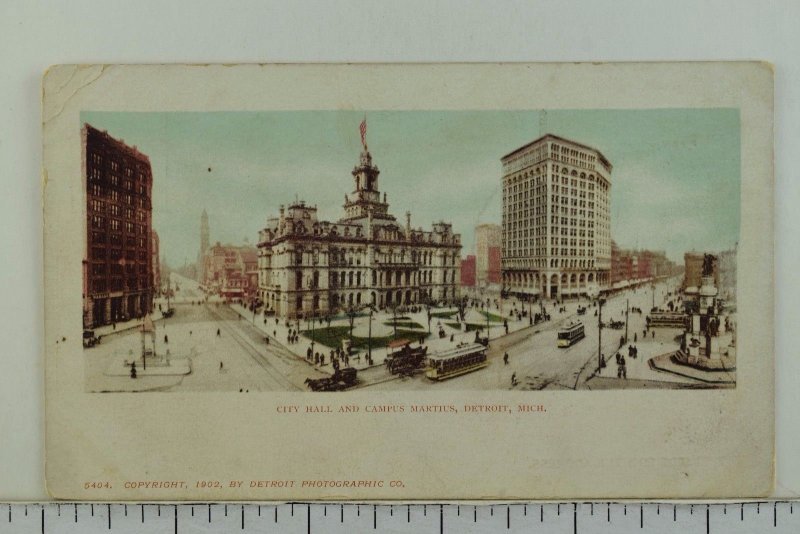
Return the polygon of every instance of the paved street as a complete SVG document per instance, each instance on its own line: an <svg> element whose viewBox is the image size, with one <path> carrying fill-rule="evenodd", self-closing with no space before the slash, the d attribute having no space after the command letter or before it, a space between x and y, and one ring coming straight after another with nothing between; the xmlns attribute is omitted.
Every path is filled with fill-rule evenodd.
<svg viewBox="0 0 800 534"><path fill-rule="evenodd" d="M192 372L184 376L143 376L135 380L124 376L107 376L109 367L122 357L131 354L138 355L141 350L141 338L136 328L104 336L99 346L85 350L87 369L87 391L130 391L149 390L172 391L240 391L247 392L284 390L293 391L305 389L303 382L306 378L324 376L280 347L273 345L267 347L261 334L224 304L214 302L205 304L174 304L176 312L173 317L156 321L157 352L162 355L169 348L171 358L176 359L189 356L191 362ZM202 293L187 284L186 290L182 286L176 301L190 301L193 296L199 302ZM169 343L163 342L166 334Z"/></svg>
<svg viewBox="0 0 800 534"><path fill-rule="evenodd" d="M551 303L545 306L553 320L530 327L527 319L510 321L507 336L501 323L492 324L488 368L437 383L432 382L419 373L413 377L399 378L391 375L382 364L387 349L374 349L372 367L363 359L352 362L359 370L359 387L383 390L417 390L576 389L695 387L700 384L691 379L655 370L648 365L649 358L675 350L677 329L657 329L642 340L646 316L653 303L653 291L648 286L616 294L603 305L603 321L625 321L625 306L642 309L642 314L631 312L628 317L628 339L639 349L638 359L628 358L627 343L621 351L626 360L627 379L617 378L617 367L614 358L625 330L603 329L603 351L608 365L599 374L597 351L598 334L596 306L588 301L568 302L564 313ZM255 316L240 306L225 304L213 298L206 302L205 296L194 281L172 275L179 288L170 304L177 310L172 318L156 320L157 353L163 354L169 349L171 360L189 359L192 371L186 375L142 376L135 380L111 371L127 357L138 356L141 350L141 335L133 323L129 328L105 333L101 345L85 350L87 366L87 390L92 391L284 391L307 391L304 379L330 376L331 366L312 366L303 358L311 342L302 336L299 343L288 345L284 339L288 330L284 323ZM461 341L473 341L475 332L463 332L453 327L453 320L433 318L432 327L434 334L426 342L431 353L445 349ZM586 337L570 348L557 348L557 329L577 319L584 322ZM673 284L659 283L655 297L656 304L662 304ZM382 313L372 321L379 334L392 329L385 325L386 315ZM426 323L426 311L403 314L422 325ZM506 300L502 305L505 313L522 304ZM358 318L355 333L364 329L367 318ZM587 314L578 317L577 308L588 304ZM435 334L440 324L447 335L442 338ZM336 319L332 325L346 324L344 319ZM477 317L477 311L470 309L468 317ZM502 358L508 351L509 363L505 365ZM511 375L516 374L517 385L512 386ZM317 344L314 349L328 351L326 347ZM166 302L161 298L158 302L166 310Z"/></svg>

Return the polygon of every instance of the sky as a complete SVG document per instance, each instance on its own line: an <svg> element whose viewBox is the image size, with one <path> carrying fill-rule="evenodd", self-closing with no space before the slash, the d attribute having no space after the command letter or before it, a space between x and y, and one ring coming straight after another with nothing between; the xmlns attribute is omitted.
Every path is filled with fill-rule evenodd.
<svg viewBox="0 0 800 534"><path fill-rule="evenodd" d="M367 145L380 172L379 189L387 194L390 210L401 222L410 210L413 226L428 229L434 221L447 220L462 237L462 256L474 253L474 227L482 222L501 223L502 205L500 157L548 132L597 148L611 163L611 235L621 248L664 250L671 259L681 262L684 251L719 251L733 247L738 242L740 219L740 130L738 109L688 109L620 110L547 110L543 120L541 111L356 111L222 112L81 112L81 119L149 155L153 172L153 226L160 238L162 257L174 268L196 260L200 242L200 217L204 208L209 214L211 243L254 244L268 216L276 216L280 205L298 199L317 205L322 220L339 220L345 195L355 187L351 172L361 152L359 124L367 116Z"/></svg>

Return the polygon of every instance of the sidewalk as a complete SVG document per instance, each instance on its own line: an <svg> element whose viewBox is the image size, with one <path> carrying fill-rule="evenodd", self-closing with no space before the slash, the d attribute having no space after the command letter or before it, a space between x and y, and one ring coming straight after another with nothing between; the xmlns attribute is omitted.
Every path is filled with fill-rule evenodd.
<svg viewBox="0 0 800 534"><path fill-rule="evenodd" d="M113 325L106 325L94 328L93 330L96 336L106 336L140 327L144 321L144 317L123 322L119 322ZM162 313L156 309L153 313L150 314L152 321L162 320Z"/></svg>

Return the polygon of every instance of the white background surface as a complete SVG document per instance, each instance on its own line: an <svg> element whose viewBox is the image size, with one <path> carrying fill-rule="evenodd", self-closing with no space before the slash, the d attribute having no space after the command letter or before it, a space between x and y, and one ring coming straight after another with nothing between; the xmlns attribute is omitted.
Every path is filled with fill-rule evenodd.
<svg viewBox="0 0 800 534"><path fill-rule="evenodd" d="M430 1L252 2L74 1L68 3L4 0L0 2L0 170L4 194L0 198L0 250L2 254L0 292L0 500L45 500L43 477L42 265L40 82L44 68L57 63L308 62L715 60L760 59L775 64L776 243L777 497L800 497L800 363L792 338L796 337L800 291L791 272L800 261L797 228L800 185L791 164L800 154L800 1L594 1L482 2Z"/></svg>

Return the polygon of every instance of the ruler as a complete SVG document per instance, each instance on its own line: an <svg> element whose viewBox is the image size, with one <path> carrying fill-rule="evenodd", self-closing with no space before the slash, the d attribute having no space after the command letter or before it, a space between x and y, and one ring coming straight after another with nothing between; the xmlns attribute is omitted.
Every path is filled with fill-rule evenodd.
<svg viewBox="0 0 800 534"><path fill-rule="evenodd" d="M720 504L625 503L591 502L474 505L456 504L397 504L393 505L294 503L275 505L243 504L129 504L73 503L0 504L0 534L53 533L65 534L130 533L157 534L200 533L323 533L327 534L384 532L399 533L488 533L492 532L565 534L590 533L679 533L683 534L738 533L800 533L800 503L791 501L761 501Z"/></svg>

